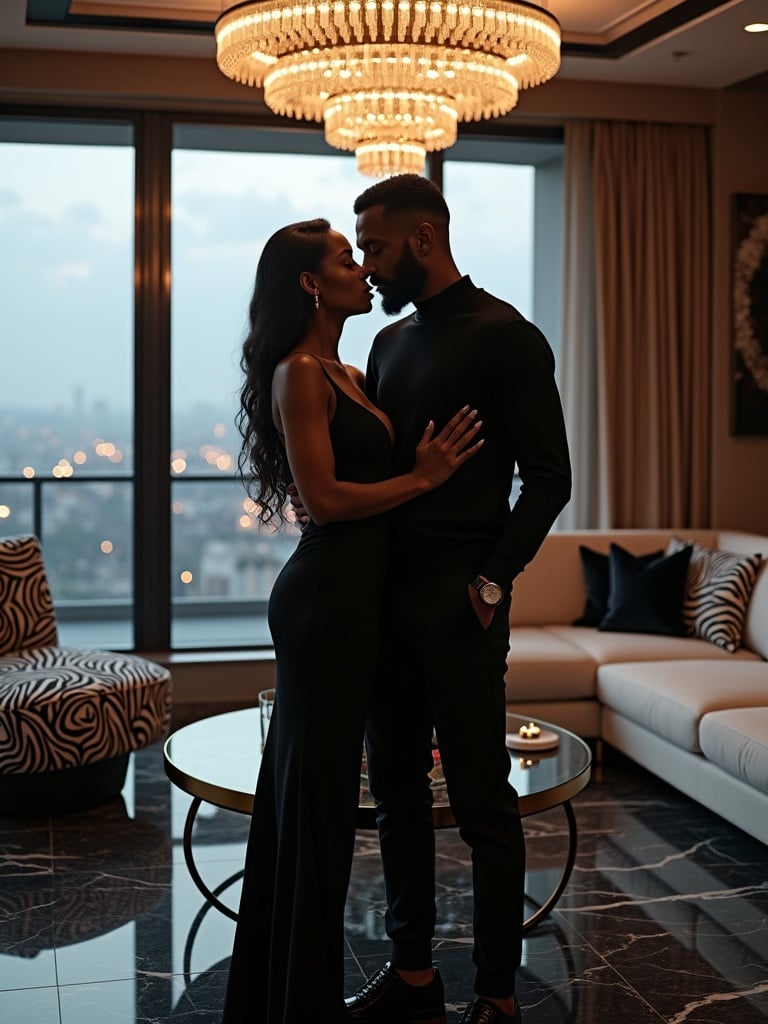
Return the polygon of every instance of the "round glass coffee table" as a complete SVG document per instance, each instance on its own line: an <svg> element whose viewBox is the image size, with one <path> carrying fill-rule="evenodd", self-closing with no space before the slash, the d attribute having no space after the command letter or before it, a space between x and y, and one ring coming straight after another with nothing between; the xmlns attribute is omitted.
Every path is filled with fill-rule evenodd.
<svg viewBox="0 0 768 1024"><path fill-rule="evenodd" d="M190 875L207 901L235 921L238 915L218 898L221 891L240 877L242 872L236 873L214 892L207 887L195 864L192 848L192 833L198 811L203 801L234 812L250 814L261 757L260 713L256 707L208 717L180 728L166 740L163 751L166 776L180 789L193 797L188 811L183 834L183 852ZM510 750L510 781L519 795L520 811L522 818L562 806L568 823L568 846L561 876L551 893L524 922L523 931L527 932L549 913L567 885L574 863L577 844L577 827L571 801L589 782L591 771L591 751L584 741L565 729L537 720L538 726L555 734L559 742L553 750ZM433 787L433 821L436 829L456 827L444 785ZM359 828L375 828L375 809L368 791L361 785L358 821ZM507 714L507 733L516 733L528 720Z"/></svg>

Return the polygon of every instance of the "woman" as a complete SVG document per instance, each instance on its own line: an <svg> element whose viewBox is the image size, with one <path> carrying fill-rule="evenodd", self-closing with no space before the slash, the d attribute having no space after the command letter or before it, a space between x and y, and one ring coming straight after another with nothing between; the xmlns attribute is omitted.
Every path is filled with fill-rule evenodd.
<svg viewBox="0 0 768 1024"><path fill-rule="evenodd" d="M363 374L339 361L338 344L345 318L371 310L367 271L353 260L351 244L322 219L287 226L270 237L259 261L241 365L245 374L238 424L243 437L240 468L252 478L252 492L264 520L282 516L289 482L295 482L311 521L273 587L268 617L276 654L277 694L257 785L223 1024L336 1024L347 1019L343 1004L343 917L353 852L365 717L377 658L379 606L387 556L386 511L441 484L478 449L476 413L463 408L434 439L434 425L427 424L410 474L391 476L392 427L363 394Z"/></svg>

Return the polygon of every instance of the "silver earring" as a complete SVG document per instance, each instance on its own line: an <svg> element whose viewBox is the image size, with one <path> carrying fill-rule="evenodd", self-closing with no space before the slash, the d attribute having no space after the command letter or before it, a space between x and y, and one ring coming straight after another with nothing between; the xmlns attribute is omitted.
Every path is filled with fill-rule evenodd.
<svg viewBox="0 0 768 1024"><path fill-rule="evenodd" d="M320 298L319 291L315 288L314 295L314 305L316 310L319 310L320 304Z"/></svg>

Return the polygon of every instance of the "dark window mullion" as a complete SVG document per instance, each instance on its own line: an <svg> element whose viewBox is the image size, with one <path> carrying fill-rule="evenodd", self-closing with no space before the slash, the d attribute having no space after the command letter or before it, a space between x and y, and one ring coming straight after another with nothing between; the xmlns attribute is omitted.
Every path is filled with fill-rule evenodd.
<svg viewBox="0 0 768 1024"><path fill-rule="evenodd" d="M435 151L427 154L426 169L426 176L435 183L440 190L443 191L443 173L444 155L443 151Z"/></svg>
<svg viewBox="0 0 768 1024"><path fill-rule="evenodd" d="M171 121L165 114L148 112L138 117L136 137L135 368L135 480L134 559L135 647L143 651L164 651L170 649L171 596L170 573L170 515L171 485L169 467L171 431L170 402L170 230L171 189Z"/></svg>

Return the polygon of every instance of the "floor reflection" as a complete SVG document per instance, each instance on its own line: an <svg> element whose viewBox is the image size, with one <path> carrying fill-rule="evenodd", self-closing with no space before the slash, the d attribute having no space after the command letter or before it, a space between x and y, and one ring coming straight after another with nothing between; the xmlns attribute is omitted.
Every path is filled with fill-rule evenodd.
<svg viewBox="0 0 768 1024"><path fill-rule="evenodd" d="M757 1024L768 1019L768 889L765 848L609 750L603 772L575 802L580 846L572 879L556 910L526 938L519 988L526 1024L713 1024ZM181 839L189 799L166 780L158 745L136 754L122 799L99 809L55 819L0 819L0 1020L9 1024L102 1024L106 1021L218 1024L235 924L204 903L184 864ZM439 921L434 946L449 998L449 1021L456 1022L471 993L471 861L455 830L442 830L437 837ZM383 890L375 835L359 834L347 908L345 970L349 991L387 959ZM236 907L248 818L204 805L198 817L194 839L195 860L208 886ZM527 819L528 889L534 901L544 899L560 873L568 828L561 811Z"/></svg>

